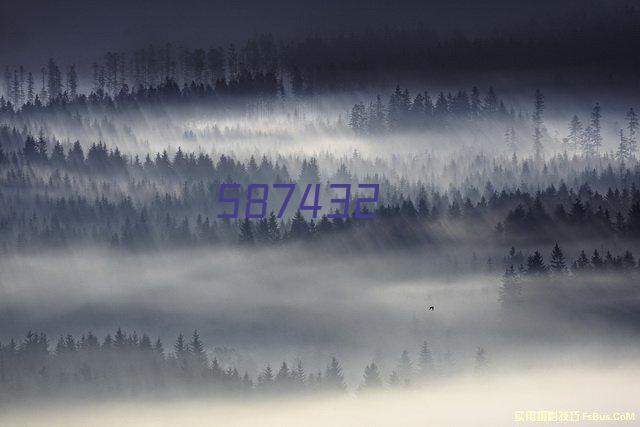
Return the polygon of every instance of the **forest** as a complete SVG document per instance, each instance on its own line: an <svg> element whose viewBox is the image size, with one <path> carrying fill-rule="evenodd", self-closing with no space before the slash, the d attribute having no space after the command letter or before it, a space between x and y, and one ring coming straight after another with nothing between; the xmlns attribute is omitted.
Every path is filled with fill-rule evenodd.
<svg viewBox="0 0 640 427"><path fill-rule="evenodd" d="M435 162L432 158L414 158L406 161L422 162L423 173L413 183L380 173L380 162L356 157L324 159L262 156L259 165L254 156L245 162L223 154L215 160L207 153L183 152L180 147L171 157L166 150L140 160L100 142L91 144L86 153L78 140L66 150L58 140L53 144L42 135L36 138L5 126L1 130L0 168L3 172L0 198L4 201L0 219L2 247L5 252L82 243L131 249L161 247L168 245L275 244L299 240L322 241L329 236L347 247L351 244L369 246L376 249L410 247L435 240L456 243L456 238L445 229L452 225L467 231L465 242L472 238L507 247L516 244L547 244L555 240L571 241L574 237L621 241L632 246L640 235L640 173L634 158L611 157L607 154L585 155L562 153L547 159L508 157L494 159L478 154L471 158L452 159L437 172L444 177L456 173L459 184L446 189L429 182L424 162ZM329 182L377 182L382 188L380 202L373 207L376 219L372 221L323 217L310 220L291 207L288 219L277 219L273 211L264 219L219 220L215 214L220 211L219 186L225 182L241 183L240 193L250 183L322 183L327 188ZM635 153L635 121L630 120L629 153ZM339 165L336 171L320 171L318 164L328 160ZM355 163L366 172L359 176L348 167ZM580 139L577 146L587 144Z"/></svg>
<svg viewBox="0 0 640 427"><path fill-rule="evenodd" d="M152 342L147 334L127 333L119 329L113 335L107 334L101 342L91 331L77 339L71 334L59 338L52 353L46 334L30 332L17 344L13 339L0 348L0 394L7 399L20 399L31 396L45 396L54 392L81 396L85 395L107 396L111 393L135 394L177 394L184 393L255 396L292 393L312 393L343 392L347 391L340 363L335 357L330 358L325 369L307 373L301 359L289 365L284 360L279 367L265 366L255 379L231 366L221 366L217 358L209 359L197 330L187 339L180 333L167 355L160 338ZM359 392L384 387L408 387L442 374L436 371L431 351L426 341L421 345L415 367L407 349L401 352L397 365L383 383L379 369L374 362L365 366ZM486 352L480 347L475 357L478 371L486 367Z"/></svg>
<svg viewBox="0 0 640 427"><path fill-rule="evenodd" d="M640 184L638 98L638 9L631 7L554 19L532 32L497 30L481 35L436 32L428 25L384 26L290 37L249 32L232 42L198 37L199 45L177 39L81 53L58 51L0 64L4 84L0 86L0 409L39 403L111 402L111 398L150 403L154 415L164 401L258 405L263 397L289 405L296 397L321 406L334 396L378 399L385 404L413 393L434 406L445 393L511 394L513 378L542 380L552 368L569 380L637 366L640 325Z"/></svg>

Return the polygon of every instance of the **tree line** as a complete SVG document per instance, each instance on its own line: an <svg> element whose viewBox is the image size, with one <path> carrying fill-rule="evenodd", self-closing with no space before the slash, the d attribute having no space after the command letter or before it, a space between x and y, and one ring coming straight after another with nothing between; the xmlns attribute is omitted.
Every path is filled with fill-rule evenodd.
<svg viewBox="0 0 640 427"><path fill-rule="evenodd" d="M504 245L544 243L558 239L569 241L581 238L635 242L640 235L640 172L602 156L598 169L582 169L582 162L560 155L542 164L526 160L506 160L498 167L493 167L483 189L467 179L445 191L418 181L409 186L406 181L393 182L381 175L356 177L343 162L329 182L379 182L382 190L379 205L369 207L376 217L374 221L354 220L352 210L345 219L305 216L293 206L281 220L271 211L264 220L217 220L224 207L217 201L220 182L241 183L241 194L251 182L298 183L323 183L325 179L316 158L303 159L291 173L292 164L282 157L275 161L263 156L259 163L253 156L246 163L222 154L216 162L206 153L186 153L179 148L172 157L165 151L141 159L124 154L101 143L93 144L86 153L79 142L72 143L66 151L58 140L53 144L42 135L34 137L0 128L0 141L15 146L24 138L20 151L5 152L0 143L0 240L4 251L87 243L135 249L183 245L237 244L264 245L288 242L342 242L347 247L356 244L375 249L411 247L436 242L457 242L446 230L452 223L468 232L467 239ZM560 177L548 179L553 170L562 171L574 183L571 187ZM521 185L495 187L492 182L511 181L521 179ZM331 196L328 186L323 184L322 193ZM472 176L482 158L470 169ZM322 200L322 205L331 206L328 200Z"/></svg>
<svg viewBox="0 0 640 427"><path fill-rule="evenodd" d="M397 86L395 90L389 97L389 101L385 104L379 95L366 105L362 102L356 103L351 110L349 117L349 126L358 135L376 135L386 131L415 130L428 128L441 129L453 124L482 118L487 119L516 119L516 112L512 109L508 111L503 101L498 98L494 90L491 86L483 96L477 87L473 87L470 94L463 90L459 91L454 95L450 93L446 95L441 91L434 102L427 91L419 92L412 98L408 89ZM522 120L522 112L518 117Z"/></svg>
<svg viewBox="0 0 640 427"><path fill-rule="evenodd" d="M585 16L576 14L569 20L564 21L561 30L532 38L508 34L471 38L460 36L442 38L426 26L370 30L329 37L312 36L294 40L276 40L273 35L264 34L225 46L189 47L168 43L146 46L126 52L93 53L95 60L83 79L94 92L102 92L115 96L125 88L157 86L168 79L180 86L200 85L213 87L221 81L234 81L241 75L274 75L297 96L322 92L378 86L388 82L392 74L418 72L426 76L439 75L460 69L479 72L505 68L529 70L561 66L606 68L606 64L619 68L632 69L636 66L633 54L638 48L636 23L639 11L628 7L608 17L606 26L599 23L600 15ZM65 92L73 98L79 93L81 75L75 64L61 66L52 58L39 70L26 70L24 66L11 67L4 63L4 94L16 108L38 96L43 103ZM563 83L562 75L555 78Z"/></svg>
<svg viewBox="0 0 640 427"><path fill-rule="evenodd" d="M171 349L166 349L160 338L153 340L146 334L128 333L119 328L115 333L106 335L101 341L92 331L77 338L70 334L61 335L52 346L46 334L29 331L20 342L12 339L0 346L0 400L9 401L52 394L61 395L107 396L112 395L159 395L183 393L207 394L221 397L240 395L265 396L283 393L304 393L347 392L342 365L334 355L322 370L307 370L300 358L291 363L284 361L278 366L267 364L254 377L245 371L240 372L236 366L219 361L216 355L211 358L197 330L189 338L179 333ZM403 350L386 380L376 362L367 363L361 382L354 387L353 391L364 391L389 387L411 386L447 374L453 363L452 354L448 351L441 366L435 362L430 346L425 340L419 348L417 362L413 362L409 351ZM486 353L480 348L482 359L476 358L476 369L485 369Z"/></svg>
<svg viewBox="0 0 640 427"><path fill-rule="evenodd" d="M581 249L571 260L556 241L546 261L542 251L536 250L526 255L512 247L502 263L506 266L499 289L499 299L503 307L511 314L516 313L530 307L552 310L556 307L561 308L561 315L572 315L577 312L583 315L591 315L601 313L616 313L615 317L617 321L625 321L636 327L632 312L639 289L635 286L628 286L640 273L640 266L630 249L617 254L605 249L594 249L588 253Z"/></svg>
<svg viewBox="0 0 640 427"><path fill-rule="evenodd" d="M477 120L506 120L510 125L506 128L504 136L505 149L514 153L519 151L521 143L530 138L519 137L516 128L522 133L531 129L532 151L539 161L544 151L543 140L551 140L544 123L544 96L540 90L535 91L533 111L531 115L531 125L527 128L525 116L521 111L517 113L512 107L508 110L503 101L499 99L491 86L483 97L478 88L474 86L469 95L464 89L454 94L440 92L434 103L427 91L417 93L412 99L408 89L398 86L390 96L388 102L384 103L379 95L367 105L363 102L355 103L350 112L348 124L355 134L376 136L386 132L432 130L439 130ZM586 127L577 115L573 115L568 125L567 135L557 142L561 144L560 148L571 153L579 153L585 156L593 156L599 153L603 146L601 105L597 102L593 107ZM634 158L638 150L638 139L639 121L634 109L630 107L625 116L625 126L619 130L619 139L614 156L623 161Z"/></svg>

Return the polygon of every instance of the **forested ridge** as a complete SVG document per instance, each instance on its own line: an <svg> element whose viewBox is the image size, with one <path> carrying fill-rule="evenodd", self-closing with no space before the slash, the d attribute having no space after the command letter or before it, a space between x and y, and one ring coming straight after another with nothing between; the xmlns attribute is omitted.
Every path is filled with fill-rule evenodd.
<svg viewBox="0 0 640 427"><path fill-rule="evenodd" d="M638 62L633 52L638 50L637 8L628 6L608 12L609 25L600 25L602 13L576 14L563 20L560 31L535 35L499 33L485 37L439 36L426 25L401 28L374 29L329 37L309 36L293 40L279 40L267 33L225 46L218 46L211 40L209 46L182 46L170 43L151 45L126 51L112 51L93 54L94 62L81 70L73 62L62 66L53 58L43 62L42 69L28 70L20 65L3 64L5 97L15 106L31 103L53 101L62 94L73 99L89 87L97 94L120 95L134 89L160 85L167 80L172 82L168 91L184 88L205 93L215 89L237 94L250 94L263 91L272 94L278 92L301 96L395 84L391 78L394 74L435 76L462 70L466 72L489 72L503 70L528 71L564 67L596 69L612 83L623 83L629 72L637 73ZM567 83L569 77L558 74L556 80L559 86Z"/></svg>
<svg viewBox="0 0 640 427"><path fill-rule="evenodd" d="M384 365L375 360L367 363L359 380L348 384L341 364L337 356L329 356L325 365L310 367L299 358L285 360L276 364L255 362L240 350L223 347L207 346L196 329L189 337L180 333L170 346L165 345L160 337L153 339L146 333L128 332L120 328L113 333L107 333L101 340L92 331L78 336L64 334L51 341L47 334L29 331L20 339L11 338L0 344L0 402L12 402L24 398L70 396L88 398L171 396L198 395L218 398L243 397L272 397L276 395L356 392L362 393L373 390L418 387L468 372L479 375L500 367L490 362L492 349L479 346L474 353L455 353L447 348L434 348L425 340L419 339L413 351L401 349L394 363ZM586 323L611 314L612 306L606 301L616 301L616 316L614 320L622 332L634 325L634 303L640 288L627 285L640 274L632 253L627 251L623 254L600 253L597 248L588 255L583 250L573 263L557 243L548 252L536 250L529 253L512 247L499 263L507 266L498 286L498 295L502 308L502 321L496 325L496 332L504 335L537 333L528 315L543 310L555 310L564 321ZM411 329L413 336L422 337L426 323L420 323L414 314ZM594 300L601 301L596 307L591 305Z"/></svg>
<svg viewBox="0 0 640 427"><path fill-rule="evenodd" d="M584 158L580 156L557 155L543 162L530 159L505 158L497 161L477 155L466 159L470 167L464 167L463 159L453 160L438 171L430 170L413 182L382 175L380 165L357 157L330 160L337 170L319 170L325 159L263 156L258 163L252 156L247 163L224 155L215 160L205 153L184 152L179 148L172 157L165 151L141 160L99 143L90 146L86 154L78 141L66 150L58 140L53 144L43 136L35 138L4 127L0 131L2 146L14 147L24 141L19 151L0 150L1 190L0 226L3 251L62 246L80 242L127 248L162 247L169 245L205 245L229 243L270 244L299 240L314 241L330 236L342 244L377 248L411 246L422 243L456 241L455 234L447 234L447 225L455 224L466 231L465 238L471 241L484 241L506 245L527 243L535 244L591 238L632 243L640 236L640 171L635 161L628 163L603 156ZM275 217L280 201L270 198L269 216L262 220L219 220L216 216L226 208L219 201L219 183L239 183L243 192L249 183L322 183L323 203L330 208L328 183L379 183L381 187L380 203L374 207L376 220L355 220L351 210L347 219L328 219L325 214L314 219L299 214L293 203L282 220ZM456 175L458 184L443 188L432 181L434 172L441 173L443 178ZM359 176L349 171L349 165L365 172ZM429 157L407 161L430 161Z"/></svg>
<svg viewBox="0 0 640 427"><path fill-rule="evenodd" d="M107 334L101 341L92 331L77 338L70 334L59 337L55 345L49 342L47 334L29 331L19 342L13 339L0 345L0 401L9 402L25 398L60 396L93 397L202 395L216 397L266 397L282 394L345 393L347 389L342 366L336 357L330 357L326 366L316 370L306 368L302 360L284 361L278 366L267 364L254 376L227 362L219 361L216 356L210 357L203 341L196 329L189 338L180 333L171 348L167 350L159 338L153 341L147 334L128 333L119 328L114 334ZM452 355L448 352L442 364L436 365L429 345L424 340L418 351L418 358L414 364L408 351L403 349L396 364L385 377L374 361L366 365L361 382L349 390L362 392L387 387L409 387L447 375L453 367ZM480 370L485 369L486 357L484 349L478 349L475 366Z"/></svg>

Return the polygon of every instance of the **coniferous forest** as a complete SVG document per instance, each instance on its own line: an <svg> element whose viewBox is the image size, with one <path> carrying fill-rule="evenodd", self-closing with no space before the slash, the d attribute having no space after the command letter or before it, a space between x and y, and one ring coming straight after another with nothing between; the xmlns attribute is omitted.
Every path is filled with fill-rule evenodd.
<svg viewBox="0 0 640 427"><path fill-rule="evenodd" d="M329 2L324 9L280 0L267 5L159 4L86 8L73 0L53 10L50 5L0 5L0 68L0 425L45 425L49 419L68 426L114 424L227 425L299 425L303 416L313 425L397 425L400 416L411 426L432 418L435 425L509 425L517 421L553 421L550 409L576 409L575 421L593 420L593 410L602 410L600 421L633 420L628 391L637 383L640 327L640 114L638 7L631 2L541 2L535 7L493 0L482 6L470 1L454 11L438 0L390 8L378 1L357 7ZM58 17L76 36L42 16ZM476 397L482 419L470 419ZM579 397L586 407L573 408L570 396ZM24 410L42 404L42 415ZM551 377L564 385L550 387Z"/></svg>

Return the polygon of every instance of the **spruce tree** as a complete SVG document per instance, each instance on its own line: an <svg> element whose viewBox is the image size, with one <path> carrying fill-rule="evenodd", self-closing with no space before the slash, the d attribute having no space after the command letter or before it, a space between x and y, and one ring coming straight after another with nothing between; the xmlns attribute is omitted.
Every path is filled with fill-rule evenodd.
<svg viewBox="0 0 640 427"><path fill-rule="evenodd" d="M571 151L575 152L578 150L583 148L583 128L582 124L577 115L574 115L571 120L569 127L569 134L567 138L569 147L568 147Z"/></svg>
<svg viewBox="0 0 640 427"><path fill-rule="evenodd" d="M505 271L502 278L502 283L499 292L499 299L503 308L511 308L521 303L522 297L522 288L518 274L515 270L513 265L510 265Z"/></svg>
<svg viewBox="0 0 640 427"><path fill-rule="evenodd" d="M581 251L577 260L575 261L574 265L574 269L577 270L583 270L589 268L590 264L585 252Z"/></svg>
<svg viewBox="0 0 640 427"><path fill-rule="evenodd" d="M343 391L347 388L344 382L344 378L340 364L336 358L332 356L330 364L326 367L324 378L324 383L327 389L335 391Z"/></svg>
<svg viewBox="0 0 640 427"><path fill-rule="evenodd" d="M604 267L604 263L597 249L595 249L593 254L591 258L591 263L594 268L594 269L599 270L603 268Z"/></svg>
<svg viewBox="0 0 640 427"><path fill-rule="evenodd" d="M628 160L631 156L631 149L629 141L624 135L623 129L620 129L619 134L619 142L618 147L616 152L616 156L618 160L623 161Z"/></svg>
<svg viewBox="0 0 640 427"><path fill-rule="evenodd" d="M189 350L182 333L181 332L178 336L174 345L174 352L177 358L181 359L185 358ZM118 340L118 335L116 335L116 343Z"/></svg>
<svg viewBox="0 0 640 427"><path fill-rule="evenodd" d="M265 391L269 391L273 388L274 380L274 376L273 371L269 363L259 376L258 379L258 387L264 389Z"/></svg>
<svg viewBox="0 0 640 427"><path fill-rule="evenodd" d="M601 107L597 102L592 111L590 124L585 132L586 136L586 154L592 155L596 154L599 150L602 144L601 125Z"/></svg>
<svg viewBox="0 0 640 427"><path fill-rule="evenodd" d="M527 262L527 274L545 274L548 272L548 268L545 264L542 256L539 251L536 250L533 254L528 257Z"/></svg>
<svg viewBox="0 0 640 427"><path fill-rule="evenodd" d="M379 371L375 363L373 362L366 366L363 377L363 382L360 388L362 390L369 390L379 388L382 386L382 382Z"/></svg>
<svg viewBox="0 0 640 427"><path fill-rule="evenodd" d="M287 388L290 384L291 376L291 372L286 363L286 361L283 361L281 366L277 374L276 373L275 381L281 389Z"/></svg>
<svg viewBox="0 0 640 427"><path fill-rule="evenodd" d="M252 245L254 242L254 236L250 219L246 218L241 221L240 226L240 231L239 240L241 244L248 245Z"/></svg>
<svg viewBox="0 0 640 427"><path fill-rule="evenodd" d="M561 274L565 273L567 269L566 262L564 255L557 242L556 242L552 251L550 265L552 272L556 274Z"/></svg>
<svg viewBox="0 0 640 427"><path fill-rule="evenodd" d="M300 388L304 387L306 379L306 374L301 360L298 360L296 367L296 369L291 371L291 378L294 384L295 385L299 388Z"/></svg>
<svg viewBox="0 0 640 427"><path fill-rule="evenodd" d="M204 347L197 330L194 330L191 340L188 347L188 350L194 363L196 369L206 369L208 363L207 358Z"/></svg>
<svg viewBox="0 0 640 427"><path fill-rule="evenodd" d="M419 361L420 375L424 378L428 377L433 373L434 367L433 358L427 342L428 341L424 341L422 345L420 350Z"/></svg>
<svg viewBox="0 0 640 427"><path fill-rule="evenodd" d="M295 240L298 239L306 239L309 235L309 226L299 209L294 216L291 221L290 234L290 238Z"/></svg>
<svg viewBox="0 0 640 427"><path fill-rule="evenodd" d="M543 133L543 121L544 101L544 97L538 88L535 93L535 98L533 118L534 132L534 153L536 160L540 160L542 155L543 147L542 143Z"/></svg>
<svg viewBox="0 0 640 427"><path fill-rule="evenodd" d="M413 364L409 356L409 352L407 350L403 350L399 359L397 368L397 372L400 380L403 384L407 385L411 383L413 379Z"/></svg>
<svg viewBox="0 0 640 427"><path fill-rule="evenodd" d="M637 116L633 108L630 108L626 115L627 122L628 136L629 147L631 154L635 154L638 145L637 136L639 125L639 121Z"/></svg>

